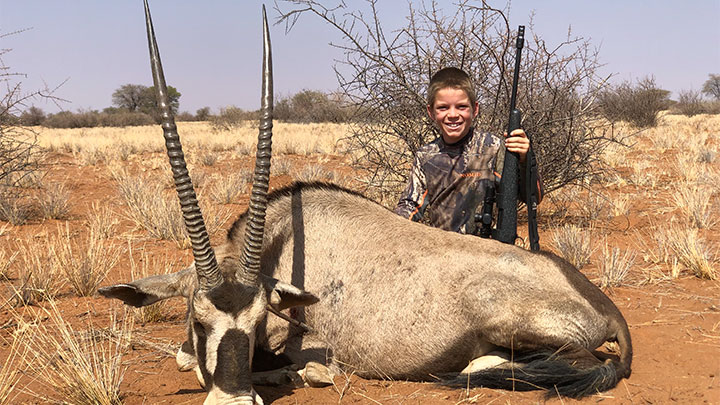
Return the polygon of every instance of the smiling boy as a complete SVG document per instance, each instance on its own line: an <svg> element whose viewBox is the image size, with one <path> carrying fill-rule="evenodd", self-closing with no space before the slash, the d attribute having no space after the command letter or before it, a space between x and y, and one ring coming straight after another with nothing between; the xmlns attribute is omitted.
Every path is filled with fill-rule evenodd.
<svg viewBox="0 0 720 405"><path fill-rule="evenodd" d="M485 191L489 185L494 185L498 175L494 173L497 154L502 150L502 139L496 135L476 131L472 126L473 119L478 115L478 104L470 77L460 69L449 67L440 70L433 75L429 83L427 112L442 136L418 149L408 183L394 211L399 215L417 222L422 218L428 206L432 207L429 220L432 226L461 233L475 233L474 213L482 207ZM504 147L509 151L518 153L520 162L524 164L530 143L523 129L518 129L505 138ZM520 188L524 200L524 187Z"/></svg>

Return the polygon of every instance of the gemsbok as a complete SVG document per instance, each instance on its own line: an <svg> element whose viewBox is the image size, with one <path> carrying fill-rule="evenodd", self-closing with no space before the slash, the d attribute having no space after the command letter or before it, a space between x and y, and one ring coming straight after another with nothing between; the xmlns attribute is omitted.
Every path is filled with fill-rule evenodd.
<svg viewBox="0 0 720 405"><path fill-rule="evenodd" d="M187 339L176 357L181 370L194 369L207 392L206 404L262 404L253 387L253 354L269 352L300 367L309 366L300 373L310 384L327 381L339 367L363 377L437 381L450 386L477 386L521 390L544 389L549 393L579 398L612 388L631 373L632 347L627 323L614 303L571 264L548 252L535 253L501 242L439 230L406 220L360 194L328 183L296 183L268 194L272 125L272 75L269 32L263 8L264 47L261 118L254 178L249 209L233 224L223 245L212 249L185 164L177 131L168 104L165 83L147 2L144 3L154 82L163 112L163 130L181 207L191 241L194 262L181 271L101 288L100 293L139 307L177 295L188 299ZM607 341L618 341L620 357L593 351ZM278 371L287 378L289 368Z"/></svg>

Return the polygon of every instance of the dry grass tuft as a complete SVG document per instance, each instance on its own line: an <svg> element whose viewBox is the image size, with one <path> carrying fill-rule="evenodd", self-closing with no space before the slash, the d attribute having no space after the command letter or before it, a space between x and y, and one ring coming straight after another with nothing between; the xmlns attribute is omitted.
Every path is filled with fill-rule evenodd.
<svg viewBox="0 0 720 405"><path fill-rule="evenodd" d="M249 183L248 177L246 173L234 171L229 174L223 175L213 175L210 182L209 193L212 199L216 202L223 204L228 204L237 203L239 197L247 192Z"/></svg>
<svg viewBox="0 0 720 405"><path fill-rule="evenodd" d="M219 157L219 153L209 150L205 150L200 153L198 157L199 162L204 166L212 166L217 162Z"/></svg>
<svg viewBox="0 0 720 405"><path fill-rule="evenodd" d="M648 160L637 160L632 162L632 173L630 176L630 181L637 186L650 188L651 190L657 188L658 176L657 169L653 167Z"/></svg>
<svg viewBox="0 0 720 405"><path fill-rule="evenodd" d="M708 229L713 227L717 222L712 212L711 199L713 192L709 187L701 187L696 185L686 184L681 184L676 191L672 193L672 198L676 208L680 210L687 221L691 226L702 229Z"/></svg>
<svg viewBox="0 0 720 405"><path fill-rule="evenodd" d="M18 277L21 285L15 290L14 299L18 305L33 305L42 301L55 299L64 284L63 276L56 264L56 258L50 246L50 238L46 235L42 237L32 237L18 242L18 250L20 258L18 265Z"/></svg>
<svg viewBox="0 0 720 405"><path fill-rule="evenodd" d="M36 209L32 204L22 199L7 193L0 193L0 220L4 221L16 226L24 224L34 216Z"/></svg>
<svg viewBox="0 0 720 405"><path fill-rule="evenodd" d="M66 219L70 211L70 206L69 202L70 192L63 183L51 183L44 186L43 189L38 197L38 206L41 214L44 219Z"/></svg>
<svg viewBox="0 0 720 405"><path fill-rule="evenodd" d="M12 336L12 342L7 342L4 338L2 339L7 355L4 362L0 366L0 405L17 403L15 400L19 392L18 388L20 380L24 374L21 368L22 363L27 356L27 351L26 346L21 343L28 339L23 330L18 330Z"/></svg>
<svg viewBox="0 0 720 405"><path fill-rule="evenodd" d="M28 337L23 340L27 353L26 359L28 368L41 384L49 388L53 393L51 397L32 392L39 400L57 403L88 405L122 405L120 387L126 368L122 363L122 357L129 347L133 325L132 316L124 316L122 322L117 321L112 315L109 328L100 328L89 322L84 331L77 331L63 318L54 301L50 301L47 309L42 312L48 319L42 322L37 321L30 323L23 322Z"/></svg>
<svg viewBox="0 0 720 405"><path fill-rule="evenodd" d="M90 229L90 232L95 234L99 238L106 239L111 237L114 233L115 227L119 222L112 210L109 207L92 202L90 211L87 215L87 224Z"/></svg>
<svg viewBox="0 0 720 405"><path fill-rule="evenodd" d="M41 170L32 170L26 171L22 171L17 171L9 173L5 178L3 178L1 184L12 187L18 187L24 189L38 189L42 188L44 179L48 172Z"/></svg>
<svg viewBox="0 0 720 405"><path fill-rule="evenodd" d="M589 193L579 206L580 214L583 220L588 224L599 219L607 218L610 213L609 206L611 205L608 198L602 194Z"/></svg>
<svg viewBox="0 0 720 405"><path fill-rule="evenodd" d="M120 248L103 239L91 230L89 234L85 234L79 241L72 240L69 227L66 223L65 229L59 228L57 238L51 241L50 249L54 252L56 265L59 267L58 271L62 272L76 294L80 296L92 296L110 271L119 260Z"/></svg>
<svg viewBox="0 0 720 405"><path fill-rule="evenodd" d="M279 176L283 175L290 174L292 168L292 164L290 160L284 157L274 156L271 159L271 176Z"/></svg>
<svg viewBox="0 0 720 405"><path fill-rule="evenodd" d="M129 208L128 217L140 227L144 229L152 236L160 239L174 241L179 248L184 249L189 247L190 243L178 201L175 192L165 193L161 184L151 178L140 176L132 176L127 174L116 177L122 195ZM212 204L204 204L201 200L200 204L203 214L208 234L212 235L219 231L224 223L230 218L231 212L224 208L218 208Z"/></svg>
<svg viewBox="0 0 720 405"><path fill-rule="evenodd" d="M660 248L669 250L677 260L677 264L671 261L673 265L681 265L695 276L700 278L714 280L718 278L718 272L713 262L718 256L705 246L705 241L699 237L697 229L683 228L672 225L666 228L661 228L659 237L661 245ZM674 276L680 272L676 270Z"/></svg>
<svg viewBox="0 0 720 405"><path fill-rule="evenodd" d="M697 235L699 230L671 223L653 227L649 233L639 233L637 238L645 261L658 265L665 264L670 266L670 273L669 278L678 278L684 269L698 277L713 280L718 278L717 265L717 254L705 246L705 241ZM654 242L654 246L644 243L647 238Z"/></svg>
<svg viewBox="0 0 720 405"><path fill-rule="evenodd" d="M611 212L613 216L625 216L629 215L630 211L629 205L630 203L630 196L627 194L618 194L612 199L611 204Z"/></svg>
<svg viewBox="0 0 720 405"><path fill-rule="evenodd" d="M540 206L544 214L551 216L556 220L563 221L567 218L574 203L578 198L580 192L579 187L570 185L563 188L561 192L557 192L550 194L546 197L547 201Z"/></svg>
<svg viewBox="0 0 720 405"><path fill-rule="evenodd" d="M674 166L674 170L677 177L681 179L680 184L684 183L687 184L698 184L698 182L703 176L706 171L705 167L697 161L694 157L682 153L678 154Z"/></svg>
<svg viewBox="0 0 720 405"><path fill-rule="evenodd" d="M0 281L7 281L9 278L9 270L19 253L16 251L9 255L4 249L0 251Z"/></svg>
<svg viewBox="0 0 720 405"><path fill-rule="evenodd" d="M631 148L618 143L610 143L608 147L604 149L602 157L605 163L607 163L611 167L616 168L627 165L627 155Z"/></svg>
<svg viewBox="0 0 720 405"><path fill-rule="evenodd" d="M637 253L632 250L628 249L621 255L620 248L614 247L610 250L606 243L603 249L603 259L600 265L601 276L600 283L600 287L606 288L620 286L629 272L630 268L634 265Z"/></svg>
<svg viewBox="0 0 720 405"><path fill-rule="evenodd" d="M591 231L580 228L573 225L566 225L561 228L556 229L552 234L550 243L561 255L565 259L577 268L581 268L590 262L590 258L594 250L591 241Z"/></svg>

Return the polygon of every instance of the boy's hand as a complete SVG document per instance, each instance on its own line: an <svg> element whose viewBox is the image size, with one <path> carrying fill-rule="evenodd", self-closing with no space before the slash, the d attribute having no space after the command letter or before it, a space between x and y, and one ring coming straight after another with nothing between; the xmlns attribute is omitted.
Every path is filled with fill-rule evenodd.
<svg viewBox="0 0 720 405"><path fill-rule="evenodd" d="M511 136L509 138L506 132L504 135L505 137L505 146L507 150L511 152L518 153L520 162L523 163L525 162L527 152L528 152L530 147L530 143L523 129L516 129L511 132Z"/></svg>

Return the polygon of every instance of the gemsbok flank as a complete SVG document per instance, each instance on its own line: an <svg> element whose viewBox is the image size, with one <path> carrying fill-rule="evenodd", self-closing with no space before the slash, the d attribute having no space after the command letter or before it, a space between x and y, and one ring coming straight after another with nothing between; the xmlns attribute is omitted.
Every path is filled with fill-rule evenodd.
<svg viewBox="0 0 720 405"><path fill-rule="evenodd" d="M195 370L207 393L206 404L263 404L252 383L299 381L293 370L308 365L300 374L308 384L328 383L339 368L363 377L438 381L449 386L475 386L519 390L545 389L547 395L563 395L578 398L610 389L631 373L632 345L626 321L610 299L568 262L548 252L535 253L496 241L438 230L400 217L358 193L325 183L297 183L268 194L272 123L272 82L269 32L263 7L264 44L261 117L256 164L249 209L235 222L222 246L212 249L188 174L169 103L148 7L145 0L146 20L154 81L162 110L164 135L185 222L192 242L194 262L179 272L101 288L100 293L137 307L175 296L188 298L188 338L176 355L180 370ZM252 372L254 353L272 353L275 364L284 360L295 364L267 374ZM619 357L592 351L607 341L618 341Z"/></svg>

